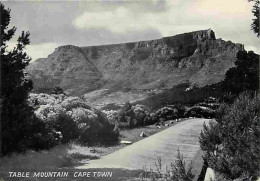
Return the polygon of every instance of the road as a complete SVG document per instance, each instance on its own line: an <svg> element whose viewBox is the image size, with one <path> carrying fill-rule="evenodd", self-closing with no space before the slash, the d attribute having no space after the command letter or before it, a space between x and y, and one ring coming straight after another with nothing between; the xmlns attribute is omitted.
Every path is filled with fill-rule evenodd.
<svg viewBox="0 0 260 181"><path fill-rule="evenodd" d="M162 161L164 167L174 161L176 157L178 147L185 159L189 159L193 160L197 155L200 149L199 144L199 139L198 137L201 131L204 122L208 123L208 119L195 118L193 119L189 119L179 123L165 130L146 138L124 148L108 155L106 155L97 160L92 160L88 163L81 166L77 167L78 169L99 168L121 168L133 170L139 169L143 169L144 165L147 168L155 168L155 161L157 157L161 157Z"/></svg>

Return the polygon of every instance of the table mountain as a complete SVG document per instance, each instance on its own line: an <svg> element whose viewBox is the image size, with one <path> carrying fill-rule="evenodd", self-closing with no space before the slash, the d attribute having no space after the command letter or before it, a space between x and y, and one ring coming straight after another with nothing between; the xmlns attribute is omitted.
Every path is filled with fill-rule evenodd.
<svg viewBox="0 0 260 181"><path fill-rule="evenodd" d="M34 87L35 91L42 91L50 89L56 86L60 86L64 90L71 95L83 95L92 91L104 89L109 91L130 90L141 90L168 89L175 85L182 83L190 83L191 87L195 85L200 87L222 81L226 71L233 66L236 59L237 52L244 49L243 45L234 43L215 38L215 33L210 29L206 30L197 31L154 40L127 43L108 45L81 47L70 45L62 46L55 49L55 51L46 58L40 58L30 64L27 69L34 83Z"/></svg>

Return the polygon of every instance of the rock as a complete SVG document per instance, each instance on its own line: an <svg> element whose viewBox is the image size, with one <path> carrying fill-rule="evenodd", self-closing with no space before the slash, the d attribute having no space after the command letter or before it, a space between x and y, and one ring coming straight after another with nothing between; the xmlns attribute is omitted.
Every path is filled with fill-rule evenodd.
<svg viewBox="0 0 260 181"><path fill-rule="evenodd" d="M93 148L91 148L90 151L91 153L95 153L97 151Z"/></svg>
<svg viewBox="0 0 260 181"><path fill-rule="evenodd" d="M165 126L169 126L169 124L165 124Z"/></svg>
<svg viewBox="0 0 260 181"><path fill-rule="evenodd" d="M123 140L119 143L124 144L132 144L132 142L131 141L127 141Z"/></svg>
<svg viewBox="0 0 260 181"><path fill-rule="evenodd" d="M208 167L206 173L204 180L204 181L208 181L215 180L216 177L215 174L214 170Z"/></svg>
<svg viewBox="0 0 260 181"><path fill-rule="evenodd" d="M176 118L176 122L179 122L178 118L177 120Z"/></svg>
<svg viewBox="0 0 260 181"><path fill-rule="evenodd" d="M143 132L141 132L140 137L146 137L145 133Z"/></svg>
<svg viewBox="0 0 260 181"><path fill-rule="evenodd" d="M162 126L158 126L156 127L160 129L161 127Z"/></svg>
<svg viewBox="0 0 260 181"><path fill-rule="evenodd" d="M173 124L173 121L170 121L171 124Z"/></svg>

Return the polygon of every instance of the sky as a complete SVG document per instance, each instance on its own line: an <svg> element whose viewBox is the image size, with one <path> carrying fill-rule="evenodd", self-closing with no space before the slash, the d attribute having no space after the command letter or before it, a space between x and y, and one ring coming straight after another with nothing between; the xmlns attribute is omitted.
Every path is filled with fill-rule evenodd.
<svg viewBox="0 0 260 181"><path fill-rule="evenodd" d="M31 44L26 48L26 52L31 56L33 61L38 58L45 58L55 50L58 46L67 45L85 46L96 45L121 43L137 41L157 39L167 36L171 36L192 31L202 30L211 28L215 32L216 38L221 38L225 40L230 40L235 43L240 43L244 44L247 51L252 50L260 55L260 38L257 38L250 27L252 22L253 16L251 12L253 4L248 2L248 0L134 0L114 0L56 1L43 1L39 0L29 1L10 1L8 0L3 2L6 8L11 8L11 20L10 27L15 26L18 28L15 36L9 43L10 49L14 46L19 35L23 31L30 31L30 36Z"/></svg>

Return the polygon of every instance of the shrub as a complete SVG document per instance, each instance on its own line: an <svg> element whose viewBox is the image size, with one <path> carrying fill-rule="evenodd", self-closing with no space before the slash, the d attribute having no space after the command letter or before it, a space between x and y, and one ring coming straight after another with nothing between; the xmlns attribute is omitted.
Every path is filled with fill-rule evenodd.
<svg viewBox="0 0 260 181"><path fill-rule="evenodd" d="M80 135L78 141L83 144L87 145L104 144L112 144L117 140L119 133L115 131L114 130L115 125L109 123L104 115L100 111L96 111L95 113L96 117L81 117L83 118L78 121L78 127Z"/></svg>
<svg viewBox="0 0 260 181"><path fill-rule="evenodd" d="M178 148L177 153L177 160L176 158L175 163L171 163L170 169L168 171L168 177L170 177L172 181L179 180L192 181L195 175L192 172L192 160L188 166L187 166L182 154L180 152Z"/></svg>
<svg viewBox="0 0 260 181"><path fill-rule="evenodd" d="M64 100L65 96L64 94L55 95L51 95L43 93L38 94L34 93L30 93L28 99L29 103L34 106L45 105L49 104L50 105L60 104Z"/></svg>
<svg viewBox="0 0 260 181"><path fill-rule="evenodd" d="M90 107L83 99L76 97L71 97L55 95L39 94L40 95L34 94L31 97L30 101L33 102L36 100L45 105L39 105L35 111L35 115L44 123L49 125L50 129L57 133L61 133L61 142L66 143L70 141L75 140L82 144L86 145L103 144L109 144L117 141L118 133L115 128L115 125L109 122L106 117L104 113ZM46 101L42 101L45 97Z"/></svg>
<svg viewBox="0 0 260 181"><path fill-rule="evenodd" d="M211 168L220 173L223 174L226 179L235 179L241 177L245 177L249 178L252 176L257 176L259 170L260 152L260 137L259 114L259 110L260 102L259 95L255 95L253 96L248 93L241 93L232 105L223 103L218 110L216 116L216 123L212 123L208 126L204 125L204 128L200 136L200 142L201 148L207 152L206 157Z"/></svg>
<svg viewBox="0 0 260 181"><path fill-rule="evenodd" d="M165 173L162 169L162 164L161 159L162 158L158 157L156 163L155 161L156 170L155 172L151 170L150 172L147 172L144 167L144 171L140 176L142 180L145 178L150 178L155 181L155 180L170 181L191 181L193 180L195 176L192 172L193 167L192 160L188 166L186 162L183 157L178 148L177 153L177 157L175 161L170 164L169 169L166 166L166 171Z"/></svg>
<svg viewBox="0 0 260 181"><path fill-rule="evenodd" d="M112 123L115 123L115 121L117 117L118 111L112 110L105 110L101 111L105 114L106 114L108 121Z"/></svg>
<svg viewBox="0 0 260 181"><path fill-rule="evenodd" d="M177 118L178 114L178 110L174 108L168 107L164 107L160 109L155 112L156 116L158 117L156 118L164 118L162 119L167 120Z"/></svg>
<svg viewBox="0 0 260 181"><path fill-rule="evenodd" d="M79 131L78 131L76 122L74 121L72 117L67 114L63 113L59 113L57 117L53 122L53 126L57 131L61 132L62 136L62 138L61 142L63 143L67 143L73 140L76 140L79 136Z"/></svg>
<svg viewBox="0 0 260 181"><path fill-rule="evenodd" d="M115 118L118 123L120 129L121 128L132 128L139 127L151 124L151 119L150 114L146 108L144 106L140 105L132 105L128 102L126 102L124 106L119 110L116 117Z"/></svg>
<svg viewBox="0 0 260 181"><path fill-rule="evenodd" d="M66 97L61 104L61 106L67 110L68 111L73 109L74 108L83 107L81 108L90 109L92 108L82 99L78 97Z"/></svg>
<svg viewBox="0 0 260 181"><path fill-rule="evenodd" d="M51 148L52 147L59 143L60 143L61 139L60 134L55 131L48 122L44 122L35 116L34 115L29 117L27 116L28 114L28 108L24 107L25 108L20 108L21 114L20 112L19 118L17 117L18 120L24 120L20 122L15 126L11 127L6 127L6 128L3 132L3 152L4 154L16 152L24 152L28 149L38 150Z"/></svg>
<svg viewBox="0 0 260 181"><path fill-rule="evenodd" d="M195 106L190 108L185 112L184 116L185 114L185 117L191 117L206 118L211 118L215 117L215 111L209 108L199 106Z"/></svg>

